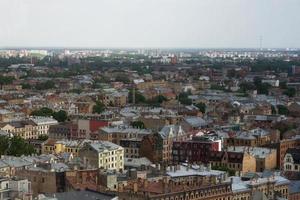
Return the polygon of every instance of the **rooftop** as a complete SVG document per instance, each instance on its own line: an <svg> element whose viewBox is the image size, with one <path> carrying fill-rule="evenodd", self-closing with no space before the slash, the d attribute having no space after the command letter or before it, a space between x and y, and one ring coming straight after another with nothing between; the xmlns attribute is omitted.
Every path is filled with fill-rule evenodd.
<svg viewBox="0 0 300 200"><path fill-rule="evenodd" d="M190 165L190 166L184 163L184 164L179 165L177 166L173 166L173 168L169 167L167 168L167 172L165 173L171 177L175 177L192 176L225 176L226 172L217 170L212 170L208 167L206 167L202 165Z"/></svg>
<svg viewBox="0 0 300 200"><path fill-rule="evenodd" d="M207 122L203 119L199 117L188 117L184 118L184 119L187 123L193 127L199 127L206 126L207 124Z"/></svg>
<svg viewBox="0 0 300 200"><path fill-rule="evenodd" d="M122 147L116 144L106 141L99 141L95 142L89 143L89 147L90 146L95 150L99 152L107 151L116 150L122 148Z"/></svg>
<svg viewBox="0 0 300 200"><path fill-rule="evenodd" d="M116 197L109 195L97 192L91 191L70 191L72 192L68 192L56 193L52 195L53 198L59 200L110 200L117 199ZM47 197L51 197L50 195Z"/></svg>
<svg viewBox="0 0 300 200"><path fill-rule="evenodd" d="M227 151L234 152L247 152L251 154L256 157L263 158L264 158L269 155L277 151L276 150L276 149L265 148L261 147L254 147L238 146L229 146L227 150Z"/></svg>

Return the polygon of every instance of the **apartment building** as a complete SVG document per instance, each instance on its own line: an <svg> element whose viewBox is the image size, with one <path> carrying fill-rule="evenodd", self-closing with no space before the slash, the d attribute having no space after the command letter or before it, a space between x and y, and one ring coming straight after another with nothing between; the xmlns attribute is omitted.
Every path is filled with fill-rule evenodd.
<svg viewBox="0 0 300 200"><path fill-rule="evenodd" d="M106 141L94 141L96 142L86 143L83 148L79 150L79 156L82 160L84 164L87 168L100 168L109 170L113 170L122 171L124 168L124 148L116 144Z"/></svg>
<svg viewBox="0 0 300 200"><path fill-rule="evenodd" d="M107 141L112 142L119 145L121 140L124 139L136 138L141 139L145 136L150 134L151 132L150 130L144 129L140 129L122 125L119 126L107 127L100 128L98 133L97 135L97 139Z"/></svg>
<svg viewBox="0 0 300 200"><path fill-rule="evenodd" d="M284 159L283 169L286 171L289 171L300 172L300 148L289 148L286 152Z"/></svg>

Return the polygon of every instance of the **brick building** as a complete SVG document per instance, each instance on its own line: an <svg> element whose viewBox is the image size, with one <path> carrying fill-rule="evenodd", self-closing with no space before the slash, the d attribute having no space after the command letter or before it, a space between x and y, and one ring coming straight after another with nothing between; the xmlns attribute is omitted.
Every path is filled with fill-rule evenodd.
<svg viewBox="0 0 300 200"><path fill-rule="evenodd" d="M247 152L240 152L216 151L212 152L211 151L210 154L209 158L210 162L213 167L225 167L231 170L233 170L237 173L256 172L256 160L254 156Z"/></svg>
<svg viewBox="0 0 300 200"><path fill-rule="evenodd" d="M150 161L155 163L158 162L165 164L167 164L173 161L172 154L173 142L178 141L184 141L188 138L186 133L182 130L181 126L175 125L168 125L170 126L165 126L162 130L154 134L151 134L144 137L143 138L141 143L140 154L141 157L147 157Z"/></svg>
<svg viewBox="0 0 300 200"><path fill-rule="evenodd" d="M50 126L49 131L49 137L53 139L67 139L78 138L78 125L73 123L74 122L64 122L59 124Z"/></svg>
<svg viewBox="0 0 300 200"><path fill-rule="evenodd" d="M221 140L217 139L213 137L193 137L193 139L191 140L178 142L174 142L172 152L173 156L173 160L175 163L188 161L189 162L197 162L208 163L209 161L209 156L211 151L221 151Z"/></svg>

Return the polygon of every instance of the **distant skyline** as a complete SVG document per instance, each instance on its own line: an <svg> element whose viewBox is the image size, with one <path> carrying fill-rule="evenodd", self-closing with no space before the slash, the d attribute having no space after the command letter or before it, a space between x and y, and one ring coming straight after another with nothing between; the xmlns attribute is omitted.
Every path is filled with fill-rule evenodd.
<svg viewBox="0 0 300 200"><path fill-rule="evenodd" d="M262 38L262 48L300 48L300 0L294 0L173 0L0 0L0 48L11 47L61 47L70 48L74 47L89 48L260 48L260 38Z"/></svg>

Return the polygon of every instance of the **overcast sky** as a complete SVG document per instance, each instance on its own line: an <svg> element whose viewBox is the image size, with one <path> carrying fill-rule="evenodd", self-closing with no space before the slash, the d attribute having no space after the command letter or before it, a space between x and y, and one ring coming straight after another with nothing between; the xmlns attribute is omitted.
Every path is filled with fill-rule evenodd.
<svg viewBox="0 0 300 200"><path fill-rule="evenodd" d="M300 47L300 0L0 0L0 47L24 46L37 47L140 47L216 48L229 47L237 48L242 47L250 47L255 48L259 47L260 35L263 39L262 47L290 47L295 48Z"/></svg>

